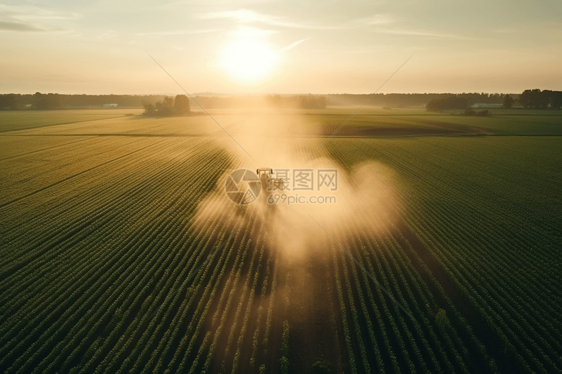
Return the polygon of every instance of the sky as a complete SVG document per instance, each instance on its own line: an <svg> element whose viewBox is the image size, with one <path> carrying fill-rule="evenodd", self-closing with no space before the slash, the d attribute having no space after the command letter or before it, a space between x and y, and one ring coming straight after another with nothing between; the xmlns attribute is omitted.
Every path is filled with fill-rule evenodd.
<svg viewBox="0 0 562 374"><path fill-rule="evenodd" d="M0 93L54 92L72 94L170 94L182 92L162 67L190 93L208 92L230 94L373 93L395 72L378 93L480 92L517 93L530 88L562 90L562 2L555 0L526 1L516 0L418 0L412 1L258 0L68 1L64 0L12 1L0 0Z"/></svg>

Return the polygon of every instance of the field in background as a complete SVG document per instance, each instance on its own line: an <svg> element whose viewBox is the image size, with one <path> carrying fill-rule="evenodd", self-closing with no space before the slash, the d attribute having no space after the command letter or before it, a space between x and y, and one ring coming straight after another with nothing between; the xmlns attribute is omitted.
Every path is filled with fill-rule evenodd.
<svg viewBox="0 0 562 374"><path fill-rule="evenodd" d="M123 117L130 114L140 114L144 110L138 109L82 109L78 110L65 110L43 111L0 111L0 132L19 130L60 124L73 123L103 119Z"/></svg>
<svg viewBox="0 0 562 374"><path fill-rule="evenodd" d="M318 226L306 233L319 249L290 257L269 242L271 232L253 207L237 208L224 195L221 184L226 172L239 168L276 167L288 153L304 166L315 150L353 111L343 108L316 111L212 111L216 119L258 162L253 161L208 117L201 114L180 118L104 117L132 112L111 110L44 113L0 113L0 316L0 372L139 372L258 372L263 365L267 373L291 372L344 373L382 372L551 373L562 369L559 316L562 203L559 190L562 182L562 115L499 111L485 118L407 110L365 109L319 152L346 173L366 161L376 162L391 172L396 199L386 201L381 211L358 205L353 214L368 225L354 226L350 221L328 222L321 216L315 217L375 278L409 313L404 313ZM203 218L197 215L198 203L215 195L218 199ZM374 180L386 182L388 174L372 175ZM298 214L298 207L282 207L292 214Z"/></svg>
<svg viewBox="0 0 562 374"><path fill-rule="evenodd" d="M424 110L414 109L380 109L365 107L337 133L336 137L381 137L459 135L562 135L561 115L558 111L544 110L517 110L491 109L493 116L487 117L465 116L460 113L429 113ZM94 109L86 110L0 112L0 133L47 126L40 134L77 134L98 135L126 133L130 134L167 135L219 134L222 130L215 124L214 128L207 125L214 122L201 111L195 110L190 117L148 118L141 116L142 109ZM243 128L241 135L282 136L289 132L291 137L298 136L331 136L356 108L333 107L321 110L286 110L279 112L263 109L225 109L209 110L212 114L224 121L231 131L235 132ZM110 125L101 119L115 119ZM18 131L12 135L26 135L27 133ZM67 124L68 126L49 127L57 124ZM274 124L270 124L275 117Z"/></svg>

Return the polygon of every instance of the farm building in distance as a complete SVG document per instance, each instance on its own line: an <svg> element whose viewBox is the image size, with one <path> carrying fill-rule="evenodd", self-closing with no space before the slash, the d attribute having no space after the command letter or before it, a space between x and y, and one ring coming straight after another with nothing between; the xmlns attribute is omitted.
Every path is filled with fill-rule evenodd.
<svg viewBox="0 0 562 374"><path fill-rule="evenodd" d="M114 108L118 106L118 104L110 103L112 104L103 104L103 107L106 108Z"/></svg>

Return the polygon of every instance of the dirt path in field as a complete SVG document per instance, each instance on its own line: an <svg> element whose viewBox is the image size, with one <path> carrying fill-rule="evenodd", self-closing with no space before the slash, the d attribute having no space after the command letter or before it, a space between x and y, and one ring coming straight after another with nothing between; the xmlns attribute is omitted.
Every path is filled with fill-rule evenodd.
<svg viewBox="0 0 562 374"><path fill-rule="evenodd" d="M340 320L334 284L328 254L317 251L297 260L291 259L286 259L280 262L276 307L277 313L274 317L272 333L270 337L276 343L269 346L280 350L283 330L282 326L284 321L288 321L290 328L290 333L289 373L310 373L315 362L324 360L329 366L332 373L343 373L345 348L343 333L340 328ZM270 357L276 358L269 361L268 372L275 373L280 372L280 352L271 352Z"/></svg>
<svg viewBox="0 0 562 374"><path fill-rule="evenodd" d="M234 138L245 137L269 138L334 137L345 138L396 137L459 136L484 136L495 135L488 129L459 124L433 121L425 121L414 124L395 124L354 125L347 125L342 127L331 125L323 125L305 130L284 128L282 131L277 127L261 128L259 132L254 132L252 128L243 126L242 120L225 126ZM141 128L139 132L116 132L112 131L106 132L74 132L64 133L20 132L7 134L11 136L28 137L44 136L49 137L178 137L227 137L223 130L216 128L211 128L204 132L199 129L193 131L182 129L172 128L168 132L154 133Z"/></svg>
<svg viewBox="0 0 562 374"><path fill-rule="evenodd" d="M379 126L375 127L365 126L344 126L337 132L336 137L413 137L436 136L472 136L493 135L494 133L488 130L481 128L462 125L458 124L437 122L426 122L418 126L412 126L408 127L402 126ZM332 136L335 130L331 127L322 127L319 136Z"/></svg>

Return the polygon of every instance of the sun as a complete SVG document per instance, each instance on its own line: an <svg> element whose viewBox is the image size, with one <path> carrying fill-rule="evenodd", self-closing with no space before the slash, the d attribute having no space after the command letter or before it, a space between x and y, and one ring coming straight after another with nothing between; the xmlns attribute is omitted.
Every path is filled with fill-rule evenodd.
<svg viewBox="0 0 562 374"><path fill-rule="evenodd" d="M278 60L278 53L267 43L263 41L249 38L243 39L236 39L229 44L223 49L221 61L224 69L235 79L247 82L255 82L263 79L271 73L275 66Z"/></svg>

